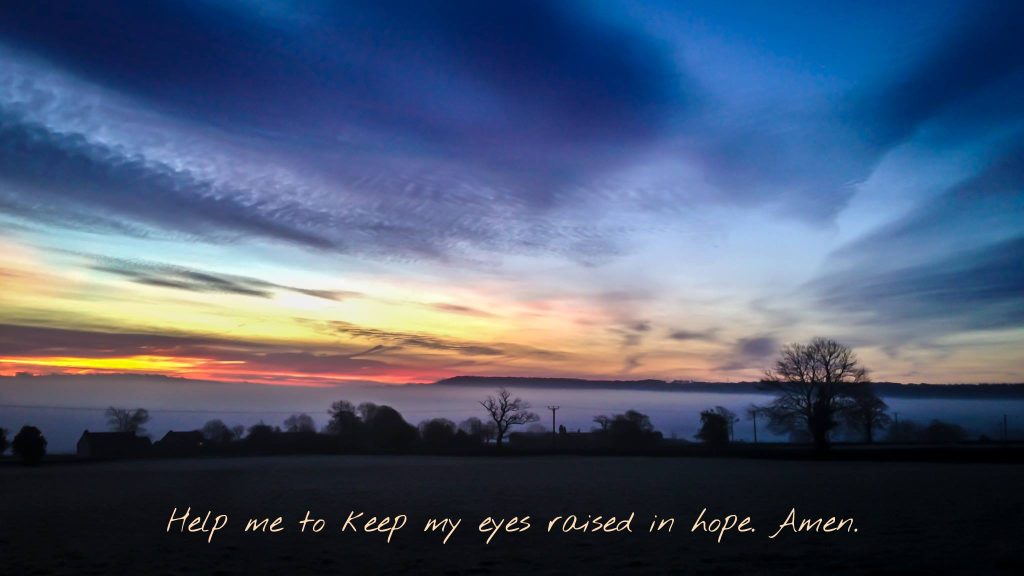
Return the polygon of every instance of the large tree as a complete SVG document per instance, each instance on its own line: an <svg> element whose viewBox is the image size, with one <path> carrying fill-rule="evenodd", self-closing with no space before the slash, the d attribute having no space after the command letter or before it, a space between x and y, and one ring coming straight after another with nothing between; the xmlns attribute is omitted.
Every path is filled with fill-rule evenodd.
<svg viewBox="0 0 1024 576"><path fill-rule="evenodd" d="M830 339L815 338L806 344L794 343L783 348L774 368L767 371L762 381L762 388L774 394L775 398L765 410L771 428L778 433L808 433L817 451L828 449L831 432L853 405L855 395L862 393L869 381L866 369L860 365L856 356L850 348Z"/></svg>
<svg viewBox="0 0 1024 576"><path fill-rule="evenodd" d="M484 401L480 402L494 423L496 443L497 447L501 447L505 436L511 426L520 425L538 421L540 416L528 410L531 406L520 398L511 399L511 393L504 388L500 388L494 396L490 396Z"/></svg>
<svg viewBox="0 0 1024 576"><path fill-rule="evenodd" d="M106 411L106 416L110 427L113 431L120 432L129 432L133 434L143 434L145 431L144 425L149 421L150 417L148 411L142 408L137 408L133 410L124 408L109 407Z"/></svg>
<svg viewBox="0 0 1024 576"><path fill-rule="evenodd" d="M25 425L14 438L12 445L13 453L21 458L24 464L29 465L38 465L46 453L46 449L48 442L39 429L33 426Z"/></svg>
<svg viewBox="0 0 1024 576"><path fill-rule="evenodd" d="M290 415L284 422L284 428L286 432L293 433L303 433L308 434L316 432L316 424L312 417L304 413L299 413Z"/></svg>
<svg viewBox="0 0 1024 576"><path fill-rule="evenodd" d="M873 442L877 433L891 424L891 417L887 414L888 406L882 399L875 395L869 384L864 384L854 388L851 395L851 401L843 416L848 427L863 434L864 441L869 444Z"/></svg>

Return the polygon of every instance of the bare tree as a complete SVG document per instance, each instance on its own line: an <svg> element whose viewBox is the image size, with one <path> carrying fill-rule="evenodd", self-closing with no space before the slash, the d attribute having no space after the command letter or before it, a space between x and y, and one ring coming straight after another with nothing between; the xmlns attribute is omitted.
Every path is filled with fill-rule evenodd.
<svg viewBox="0 0 1024 576"><path fill-rule="evenodd" d="M149 421L150 417L148 411L142 408L138 408L133 410L123 408L109 407L105 413L109 425L112 430L118 432L128 432L134 434L143 434L145 431L144 425Z"/></svg>
<svg viewBox="0 0 1024 576"><path fill-rule="evenodd" d="M598 415L593 418L593 422L599 425L601 431L607 431L611 423L612 418L606 415L602 414L603 415Z"/></svg>
<svg viewBox="0 0 1024 576"><path fill-rule="evenodd" d="M495 437L497 447L501 447L505 436L511 426L520 425L538 421L540 417L535 413L529 411L530 405L519 398L511 399L511 393L504 388L499 388L496 397L490 396L480 403L485 409L495 424Z"/></svg>
<svg viewBox="0 0 1024 576"><path fill-rule="evenodd" d="M854 388L851 394L851 401L843 416L848 427L863 433L865 442L870 444L874 441L875 433L889 426L892 420L887 413L888 407L886 403L875 394L869 385L865 384Z"/></svg>
<svg viewBox="0 0 1024 576"><path fill-rule="evenodd" d="M784 347L774 369L766 371L761 388L775 394L775 399L765 410L771 428L777 432L808 432L817 451L828 449L831 430L838 424L839 417L849 410L859 386L869 382L866 369L860 366L856 356L850 348L830 339L815 338L808 344L793 343Z"/></svg>

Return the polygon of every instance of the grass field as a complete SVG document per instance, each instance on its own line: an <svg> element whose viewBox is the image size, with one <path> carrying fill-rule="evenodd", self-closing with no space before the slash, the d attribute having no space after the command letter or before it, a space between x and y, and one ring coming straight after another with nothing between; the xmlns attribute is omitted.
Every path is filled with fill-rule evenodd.
<svg viewBox="0 0 1024 576"><path fill-rule="evenodd" d="M315 574L601 574L605 573L794 574L1018 573L1024 566L1020 547L1024 533L1024 465L848 462L808 462L723 459L563 457L481 458L347 456L145 461L0 468L0 572L11 574ZM632 532L603 533L547 532L547 521L555 516L616 516L619 521L633 513ZM801 518L853 517L856 532L782 534L769 540L793 507ZM213 534L165 531L174 508L196 513L228 516L227 525ZM714 534L689 530L703 508L707 518L733 514L750 517L755 533L728 532L718 544ZM361 528L370 516L406 514L406 525L387 540L387 532L341 531L350 511L366 513L352 526ZM496 533L489 545L477 527L482 519L529 515L529 531ZM242 528L250 517L284 517L281 533L245 533ZM463 518L446 545L441 532L423 533L428 517ZM322 532L298 532L305 511L326 521ZM676 518L672 532L648 532L652 515Z"/></svg>

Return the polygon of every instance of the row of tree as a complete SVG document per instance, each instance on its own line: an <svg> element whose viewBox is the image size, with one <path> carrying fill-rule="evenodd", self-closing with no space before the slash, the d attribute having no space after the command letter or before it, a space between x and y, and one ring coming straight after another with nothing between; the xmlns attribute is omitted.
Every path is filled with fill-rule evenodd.
<svg viewBox="0 0 1024 576"><path fill-rule="evenodd" d="M772 370L766 371L761 386L775 397L767 406L750 406L746 414L754 421L756 442L757 418L763 418L772 432L811 441L817 450L826 450L837 427L843 425L862 434L865 442L872 443L879 431L891 426L890 440L935 442L963 440L967 433L958 426L935 421L925 428L906 422L896 427L888 414L886 404L873 393L867 374L851 349L832 340L817 337L808 343L786 345ZM294 414L285 420L283 428L260 423L247 429L240 425L230 427L220 420L210 420L200 431L210 447L226 447L240 442L257 451L269 451L275 448L326 451L407 451L418 445L430 449L463 449L493 442L500 449L514 427L539 421L529 404L503 388L479 403L486 413L485 421L474 417L457 424L445 418L428 419L413 427L393 407L366 402L357 406L343 400L332 403L328 422L320 434L313 419L308 414ZM592 434L608 447L642 447L656 444L662 438L646 415L630 410L622 414L597 416ZM732 429L738 419L732 411L719 406L702 412L700 430L695 437L710 445L723 445L732 441ZM143 434L150 417L145 409L110 408L105 412L110 428L115 431ZM26 425L14 440L15 451L27 460L41 458L47 442L38 429ZM6 432L0 429L0 455L7 446Z"/></svg>

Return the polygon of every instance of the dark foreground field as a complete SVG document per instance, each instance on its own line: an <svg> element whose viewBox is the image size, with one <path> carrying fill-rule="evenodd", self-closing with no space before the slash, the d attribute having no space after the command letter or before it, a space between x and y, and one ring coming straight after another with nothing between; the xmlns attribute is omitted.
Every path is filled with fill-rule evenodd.
<svg viewBox="0 0 1024 576"><path fill-rule="evenodd" d="M157 461L0 468L0 574L409 574L602 574L606 573L759 574L853 574L1018 573L1023 567L1024 465L846 462L808 462L708 459L559 457L506 458L378 457L368 456ZM634 512L633 533L546 533L547 519L560 514L626 516ZM857 532L793 534L768 539L793 507L801 517L853 517ZM207 533L164 532L173 508L228 515L228 524L207 544ZM710 534L689 532L695 518L705 506L709 515L751 515L755 534L727 533L720 545ZM382 533L342 533L341 525L352 510L371 516L406 514L409 522L387 544ZM521 533L500 533L487 545L477 526L486 515L502 518L529 515L531 528ZM427 517L461 517L463 522L444 546L441 534L424 534ZM247 518L284 516L283 533L247 534L242 531ZM323 532L298 534L298 522L307 511L328 521ZM652 515L676 517L673 532L648 533Z"/></svg>

